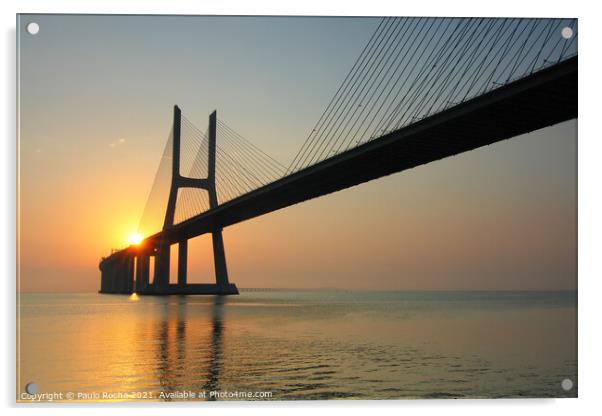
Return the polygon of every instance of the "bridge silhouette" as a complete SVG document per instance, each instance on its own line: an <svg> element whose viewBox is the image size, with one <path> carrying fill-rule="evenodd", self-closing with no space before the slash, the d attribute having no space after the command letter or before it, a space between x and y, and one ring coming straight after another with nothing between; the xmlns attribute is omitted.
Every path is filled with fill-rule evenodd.
<svg viewBox="0 0 602 416"><path fill-rule="evenodd" d="M161 177L169 177L169 193L161 230L147 237L139 244L115 251L100 261L101 293L176 294L238 294L237 287L229 280L222 232L223 228L261 215L372 180L530 132L577 117L577 21L573 19L451 18L383 18L330 102L289 166L283 166L218 118L215 111L210 115L207 131L203 132L184 116L178 106L174 107L173 124L144 214L154 205L153 196ZM187 281L188 240L204 234L212 234L216 283L194 284ZM171 245L178 245L177 283L170 283Z"/></svg>

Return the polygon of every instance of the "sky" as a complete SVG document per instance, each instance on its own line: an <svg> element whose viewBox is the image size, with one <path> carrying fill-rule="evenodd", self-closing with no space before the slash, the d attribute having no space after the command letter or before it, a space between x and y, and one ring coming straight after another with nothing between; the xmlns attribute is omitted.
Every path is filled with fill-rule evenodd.
<svg viewBox="0 0 602 416"><path fill-rule="evenodd" d="M188 119L205 127L209 113L217 108L222 119L283 164L289 164L380 21L374 18L313 18L24 15L18 28L19 56L19 286L21 291L97 291L100 279L98 260L112 249L126 246L129 234L136 232L171 125L173 104L179 105ZM575 289L577 284L576 195L577 122L573 120L277 211L224 229L224 236L230 280L242 287L342 288L362 290L538 290ZM189 282L210 282L213 272L210 236L200 236L189 243ZM31 20L41 25L38 35L29 35L24 28Z"/></svg>

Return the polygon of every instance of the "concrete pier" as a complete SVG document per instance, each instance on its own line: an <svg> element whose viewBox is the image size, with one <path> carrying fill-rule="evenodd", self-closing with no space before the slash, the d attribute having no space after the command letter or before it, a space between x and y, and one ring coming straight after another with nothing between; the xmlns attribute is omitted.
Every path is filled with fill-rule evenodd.
<svg viewBox="0 0 602 416"><path fill-rule="evenodd" d="M160 244L156 252L155 259L154 275L153 280L153 285L155 288L155 290L161 290L165 288L169 285L170 261L170 246L167 244Z"/></svg>
<svg viewBox="0 0 602 416"><path fill-rule="evenodd" d="M136 258L136 265L135 288L135 293L142 293L149 285L150 259L148 255L141 253Z"/></svg>
<svg viewBox="0 0 602 416"><path fill-rule="evenodd" d="M188 242L186 239L179 242L178 247L178 286L182 287L186 286L187 282L187 262Z"/></svg>

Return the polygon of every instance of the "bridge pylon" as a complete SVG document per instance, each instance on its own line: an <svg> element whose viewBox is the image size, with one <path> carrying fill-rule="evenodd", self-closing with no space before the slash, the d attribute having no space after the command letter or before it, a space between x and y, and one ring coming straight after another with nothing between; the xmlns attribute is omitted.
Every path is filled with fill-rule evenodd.
<svg viewBox="0 0 602 416"><path fill-rule="evenodd" d="M216 163L217 115L215 110L209 115L208 144L208 170L206 178L189 178L180 174L181 126L181 111L177 105L174 108L173 133L172 169L171 187L163 227L163 234L170 237L161 239L156 249L154 279L149 291L153 294L239 294L236 285L229 282L222 231L222 227L217 227L211 231L212 237L216 284L191 284L187 282L188 237L184 235L171 235L170 230L174 225L174 221L178 190L182 188L197 188L207 190L210 209L214 209L219 206L216 186ZM170 284L169 280L170 264L170 241L177 241L178 247L178 279L176 284Z"/></svg>

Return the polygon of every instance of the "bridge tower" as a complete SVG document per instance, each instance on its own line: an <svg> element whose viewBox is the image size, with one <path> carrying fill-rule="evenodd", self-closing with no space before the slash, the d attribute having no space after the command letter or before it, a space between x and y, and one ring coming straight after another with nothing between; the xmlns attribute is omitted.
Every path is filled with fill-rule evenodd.
<svg viewBox="0 0 602 416"><path fill-rule="evenodd" d="M218 202L216 184L216 129L217 119L216 110L209 115L208 146L208 172L206 178L191 178L182 176L180 172L181 128L181 111L178 106L174 106L172 166L172 177L170 191L163 228L163 233L166 237L162 239L156 250L154 279L152 293L160 294L239 294L236 286L229 282L221 227L211 231L212 237L216 284L188 284L187 279L188 236L184 235L171 235L170 230L173 226L178 192L179 188L197 188L207 190L210 209L218 208ZM170 241L177 241L178 247L178 283L171 286L169 282L170 262Z"/></svg>

